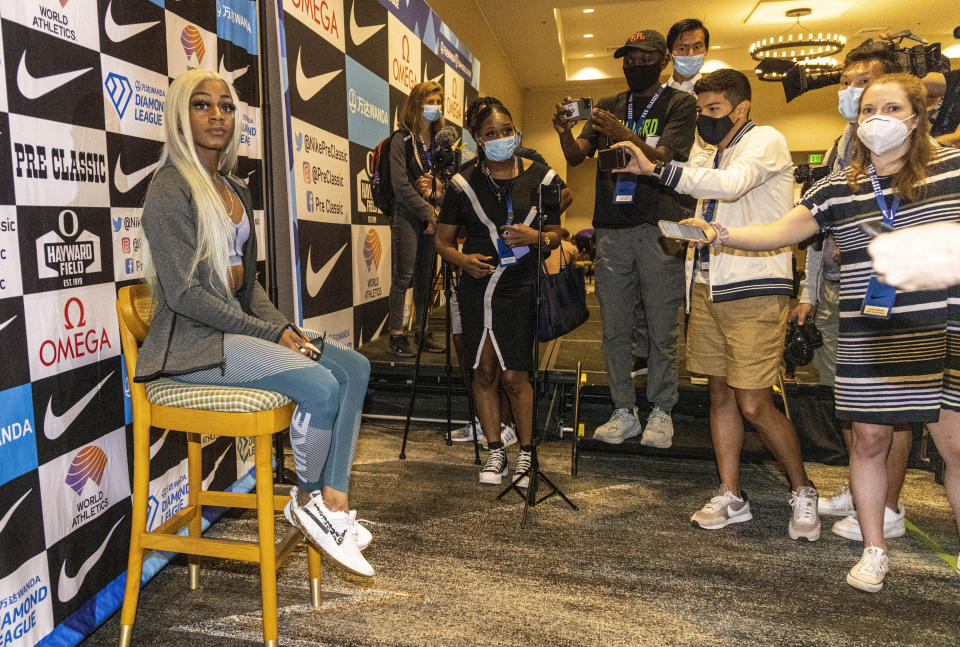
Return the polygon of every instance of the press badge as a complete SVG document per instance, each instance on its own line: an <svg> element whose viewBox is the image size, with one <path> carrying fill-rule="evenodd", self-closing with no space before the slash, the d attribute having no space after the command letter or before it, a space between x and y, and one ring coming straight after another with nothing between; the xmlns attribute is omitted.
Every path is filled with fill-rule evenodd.
<svg viewBox="0 0 960 647"><path fill-rule="evenodd" d="M867 317L878 318L884 319L889 318L896 298L896 288L881 282L875 277L871 277L861 308L861 314Z"/></svg>
<svg viewBox="0 0 960 647"><path fill-rule="evenodd" d="M517 257L514 252L506 243L502 237L497 239L497 244L499 260L499 264L504 267L516 264L517 262Z"/></svg>
<svg viewBox="0 0 960 647"><path fill-rule="evenodd" d="M614 204L629 204L633 202L637 183L636 177L631 174L619 174L617 181L613 201Z"/></svg>

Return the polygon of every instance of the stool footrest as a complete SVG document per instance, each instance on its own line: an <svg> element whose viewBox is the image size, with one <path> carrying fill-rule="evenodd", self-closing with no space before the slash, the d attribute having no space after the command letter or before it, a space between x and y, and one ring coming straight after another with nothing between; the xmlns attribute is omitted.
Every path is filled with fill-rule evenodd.
<svg viewBox="0 0 960 647"><path fill-rule="evenodd" d="M143 548L210 557L216 557L256 562L260 562L260 550L256 543L216 539L186 537L174 534L158 534L154 532L142 535L141 544Z"/></svg>
<svg viewBox="0 0 960 647"><path fill-rule="evenodd" d="M199 504L206 506L216 506L249 509L257 509L256 493L241 493L217 491L201 491L199 494ZM285 495L274 495L273 499L274 511L281 511L290 499L290 497Z"/></svg>

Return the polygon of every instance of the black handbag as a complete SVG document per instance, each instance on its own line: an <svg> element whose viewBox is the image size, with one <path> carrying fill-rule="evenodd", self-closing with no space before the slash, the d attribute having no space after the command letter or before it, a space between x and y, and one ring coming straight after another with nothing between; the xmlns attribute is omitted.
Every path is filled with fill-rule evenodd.
<svg viewBox="0 0 960 647"><path fill-rule="evenodd" d="M570 332L589 319L589 313L586 303L585 274L583 268L568 263L565 267L562 260L559 272L555 274L547 274L544 260L541 256L539 275L540 297L538 305L538 324L537 337L540 342L550 341Z"/></svg>

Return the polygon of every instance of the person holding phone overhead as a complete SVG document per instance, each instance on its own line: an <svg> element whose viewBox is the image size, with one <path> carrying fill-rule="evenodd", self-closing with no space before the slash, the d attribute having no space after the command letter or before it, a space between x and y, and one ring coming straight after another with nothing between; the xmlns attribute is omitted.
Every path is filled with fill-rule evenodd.
<svg viewBox="0 0 960 647"><path fill-rule="evenodd" d="M785 471L790 484L792 513L787 530L792 539L819 540L818 494L805 472L795 428L773 403L772 386L777 382L792 283L791 249L785 246L766 254L745 254L721 247L688 250L685 275L689 318L687 334L687 367L691 372L708 375L711 433L721 482L717 493L690 520L702 528L713 530L752 519L749 501L740 487L739 468L744 432L742 417L749 420ZM686 166L650 162L637 147L618 143L633 158L626 170L656 177L659 182L698 199L696 215L705 221L733 226L770 222L793 204L793 174L791 157L784 136L770 126L758 126L749 118L752 94L748 78L736 70L722 69L701 77L694 86L699 112L696 130L707 146Z"/></svg>
<svg viewBox="0 0 960 647"><path fill-rule="evenodd" d="M347 569L371 577L375 571L360 552L371 542L370 532L356 522L356 511L349 509L348 487L370 368L367 358L328 339L321 349L313 344L321 335L302 331L275 308L256 279L257 245L250 189L232 174L237 161L237 99L234 89L213 71L193 70L182 73L170 85L164 113L165 142L160 165L149 183L142 214L144 274L154 303L149 331L139 352L135 381L144 382L163 376L186 383L254 388L282 393L297 402L289 430L298 481L283 513L310 541Z"/></svg>
<svg viewBox="0 0 960 647"><path fill-rule="evenodd" d="M535 340L535 286L539 267L538 245L546 255L560 244L559 213L537 214L536 201L539 185L559 184L559 176L545 165L518 157L519 140L509 110L500 104L487 104L477 115L480 160L454 176L448 186L441 210L435 248L445 261L463 268L457 292L462 321L464 349L474 368L472 381L476 412L490 451L479 476L480 483L499 484L508 471L506 453L500 434L500 410L498 390L501 383L510 401L520 446L514 474L524 474L530 470L533 450L532 429L533 395L528 373L532 368L532 351ZM462 225L467 232L462 251L457 250L456 235ZM545 216L542 233L538 233L536 218ZM526 477L517 484L526 488Z"/></svg>
<svg viewBox="0 0 960 647"><path fill-rule="evenodd" d="M946 463L945 488L956 522L960 523L960 328L960 286L923 291L900 291L881 282L871 261L868 246L874 239L861 231L860 222L883 220L898 232L922 225L960 222L960 151L931 144L924 89L919 79L909 74L888 74L875 79L861 95L853 158L848 169L834 172L813 186L798 204L773 223L727 228L724 224L697 219L685 222L703 228L713 249L742 250L751 254L779 249L808 238L821 229L833 231L841 254L840 324L835 396L838 418L853 421L850 457L850 483L865 547L861 559L847 574L848 585L869 592L881 591L889 566L883 530L887 477L885 461L896 423L924 422ZM640 168L653 168L650 163L635 156ZM662 175L672 179L675 169L668 169Z"/></svg>

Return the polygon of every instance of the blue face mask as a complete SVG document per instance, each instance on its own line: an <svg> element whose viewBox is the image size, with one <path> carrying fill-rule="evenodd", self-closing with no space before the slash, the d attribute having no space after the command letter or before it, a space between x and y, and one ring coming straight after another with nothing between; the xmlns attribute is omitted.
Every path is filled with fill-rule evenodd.
<svg viewBox="0 0 960 647"><path fill-rule="evenodd" d="M674 56L674 70L682 76L689 77L695 76L700 70L704 64L705 54L691 56Z"/></svg>
<svg viewBox="0 0 960 647"><path fill-rule="evenodd" d="M484 152L487 158L492 161L501 162L508 160L513 154L518 141L517 135L516 135L483 142Z"/></svg>
<svg viewBox="0 0 960 647"><path fill-rule="evenodd" d="M854 87L850 86L838 91L838 109L841 115L849 122L856 122L858 119L860 98L865 88L861 87Z"/></svg>
<svg viewBox="0 0 960 647"><path fill-rule="evenodd" d="M442 107L438 105L423 105L423 117L429 122L435 122L441 117L442 113Z"/></svg>

